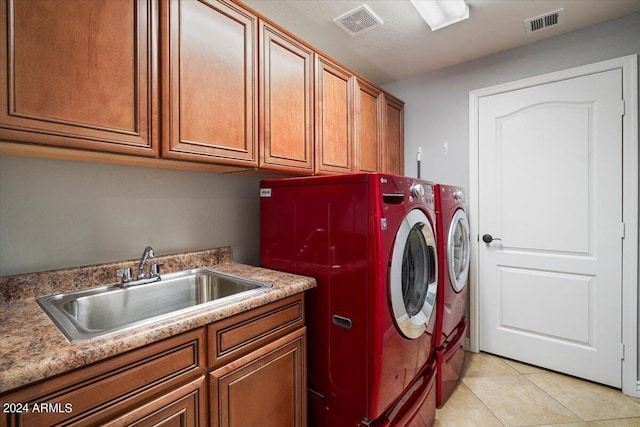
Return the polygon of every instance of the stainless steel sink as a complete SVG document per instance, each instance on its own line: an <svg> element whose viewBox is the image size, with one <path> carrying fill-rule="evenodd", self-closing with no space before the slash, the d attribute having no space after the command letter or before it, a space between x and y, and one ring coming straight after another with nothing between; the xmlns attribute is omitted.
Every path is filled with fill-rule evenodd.
<svg viewBox="0 0 640 427"><path fill-rule="evenodd" d="M204 307L218 305L270 287L271 285L201 268L187 271L161 275L161 281L125 288L116 284L37 298L37 302L70 341L79 341L103 336L110 333L144 325Z"/></svg>

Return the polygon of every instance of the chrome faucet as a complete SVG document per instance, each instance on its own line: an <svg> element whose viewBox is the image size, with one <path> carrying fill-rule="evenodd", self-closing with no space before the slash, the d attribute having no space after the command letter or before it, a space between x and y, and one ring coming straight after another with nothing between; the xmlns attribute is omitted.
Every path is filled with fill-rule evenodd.
<svg viewBox="0 0 640 427"><path fill-rule="evenodd" d="M147 275L144 271L144 265L148 258L153 258L154 256L154 252L152 248L153 247L147 246L144 250L141 258L139 264L137 278L138 280L143 279L147 277Z"/></svg>
<svg viewBox="0 0 640 427"><path fill-rule="evenodd" d="M116 275L121 278L120 286L124 288L131 286L139 285L153 282L161 280L160 271L160 267L164 264L160 263L152 264L149 269L149 273L144 272L144 267L147 260L154 257L154 250L148 245L144 250L141 258L139 262L138 270L136 275L132 276L131 268L125 268L117 270Z"/></svg>

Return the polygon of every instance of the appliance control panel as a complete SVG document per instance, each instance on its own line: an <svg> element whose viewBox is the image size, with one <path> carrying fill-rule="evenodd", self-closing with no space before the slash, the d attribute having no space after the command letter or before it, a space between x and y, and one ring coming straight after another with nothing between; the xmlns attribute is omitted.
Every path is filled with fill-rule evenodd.
<svg viewBox="0 0 640 427"><path fill-rule="evenodd" d="M410 185L409 190L409 201L420 200L424 201L428 203L433 203L434 195L433 185L429 184L431 183L417 182L413 181Z"/></svg>

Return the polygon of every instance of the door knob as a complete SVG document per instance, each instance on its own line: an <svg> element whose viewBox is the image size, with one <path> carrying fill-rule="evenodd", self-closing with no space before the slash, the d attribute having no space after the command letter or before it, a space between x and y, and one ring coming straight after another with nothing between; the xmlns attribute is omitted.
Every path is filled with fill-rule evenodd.
<svg viewBox="0 0 640 427"><path fill-rule="evenodd" d="M497 240L501 241L503 239L499 238L496 238L492 236L489 234L484 234L482 237L483 242L484 242L487 244L491 243L492 241Z"/></svg>

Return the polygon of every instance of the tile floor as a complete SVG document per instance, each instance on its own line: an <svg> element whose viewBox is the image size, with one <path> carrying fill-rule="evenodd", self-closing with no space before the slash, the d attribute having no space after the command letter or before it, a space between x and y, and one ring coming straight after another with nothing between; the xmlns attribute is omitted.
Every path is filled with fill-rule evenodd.
<svg viewBox="0 0 640 427"><path fill-rule="evenodd" d="M462 380L449 400L442 409L437 410L435 426L476 427L511 426L568 426L615 427L640 426L640 400L623 395L619 390L567 376L485 353L466 353L466 362Z"/></svg>

